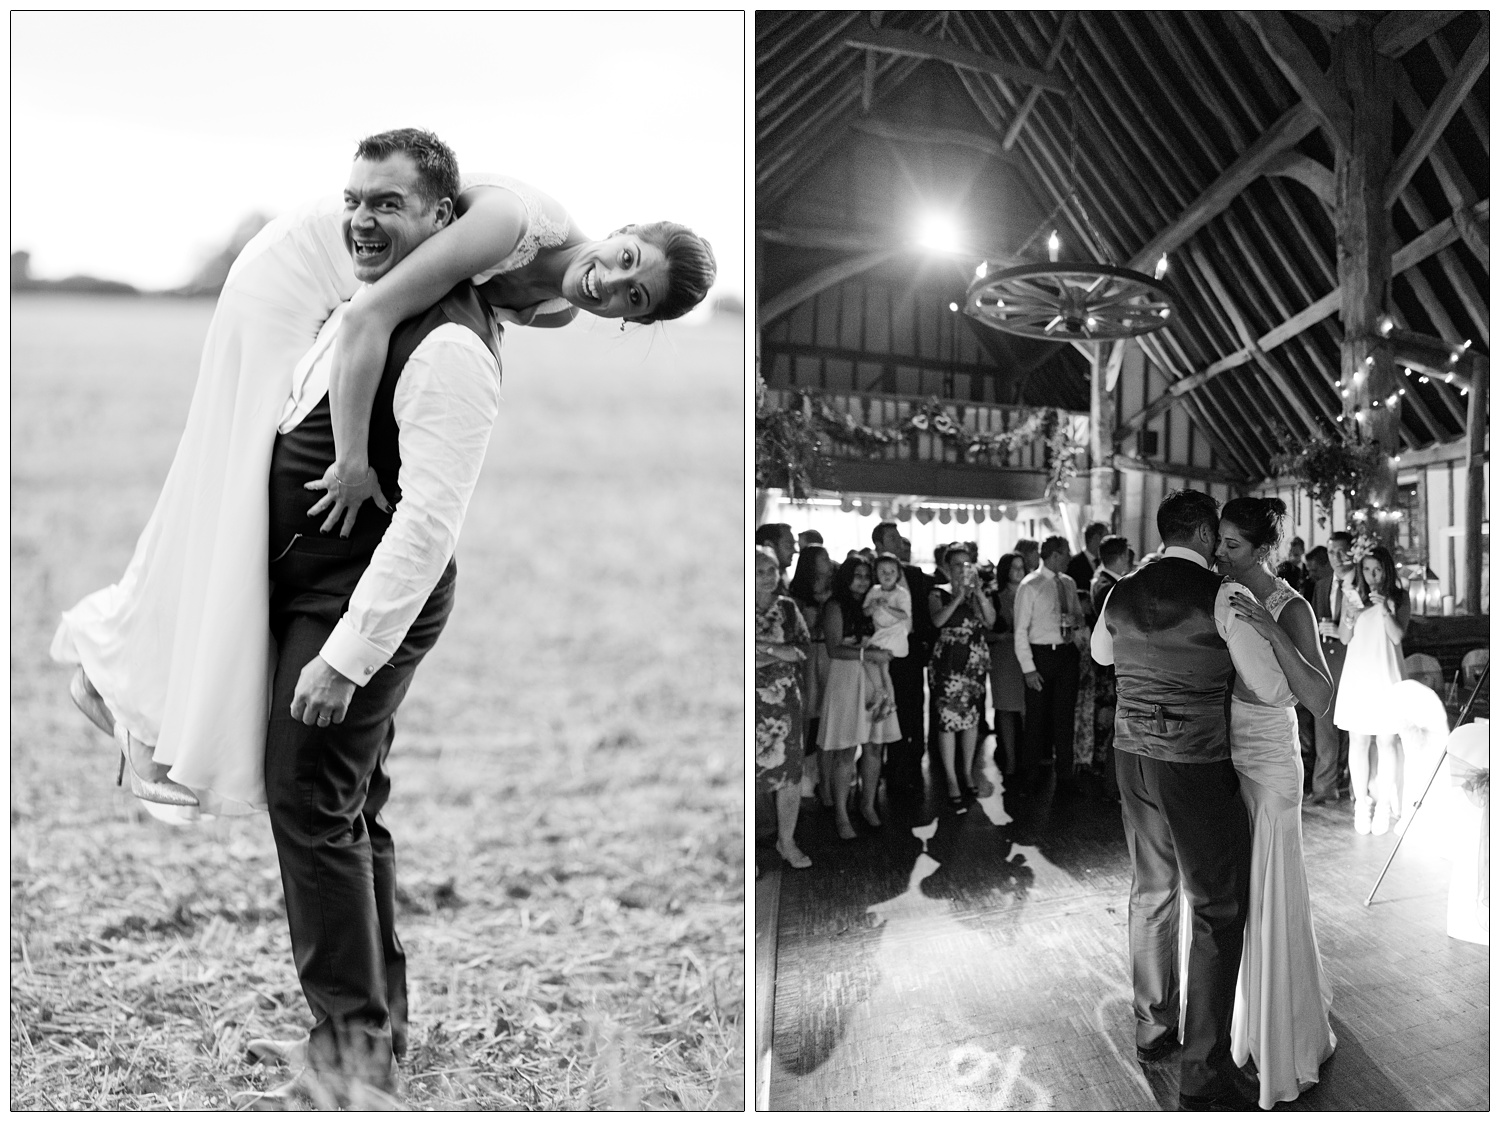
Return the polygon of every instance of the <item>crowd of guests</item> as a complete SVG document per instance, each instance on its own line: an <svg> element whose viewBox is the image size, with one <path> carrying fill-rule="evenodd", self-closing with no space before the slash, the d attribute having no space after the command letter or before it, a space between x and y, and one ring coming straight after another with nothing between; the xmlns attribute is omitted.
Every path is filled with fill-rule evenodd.
<svg viewBox="0 0 1500 1122"><path fill-rule="evenodd" d="M1096 521L1085 528L1083 549L1075 553L1064 536L1022 541L992 564L982 562L972 541L938 546L930 573L912 564L910 542L891 521L874 529L870 546L835 562L815 529L796 535L786 523L765 523L755 531L756 793L774 802L777 853L794 869L812 864L793 839L802 797L811 793L831 815L838 838L849 840L883 825L877 795L883 779L889 807L922 805L925 756L936 796L956 815L994 792L978 750L991 730L995 736L994 760L1007 794L1019 800L1086 796L1118 804L1113 754L1115 697L1113 669L1092 661L1089 636L1111 587L1138 563L1129 541ZM1306 789L1315 805L1353 796L1357 831L1382 833L1402 820L1400 744L1380 695L1401 678L1400 642L1411 612L1390 552L1377 545L1355 557L1353 536L1341 530L1310 551L1295 537L1275 575L1311 603L1334 686L1348 682L1325 714L1298 710Z"/></svg>

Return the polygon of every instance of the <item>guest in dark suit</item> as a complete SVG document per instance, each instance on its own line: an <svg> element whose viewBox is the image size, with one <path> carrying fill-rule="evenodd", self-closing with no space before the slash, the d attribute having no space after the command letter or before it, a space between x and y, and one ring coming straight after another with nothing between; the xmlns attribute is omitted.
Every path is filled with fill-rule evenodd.
<svg viewBox="0 0 1500 1122"><path fill-rule="evenodd" d="M1310 795L1316 768L1316 719L1310 710L1299 702L1296 708L1300 750L1304 766L1304 796ZM1311 605L1315 600L1317 580L1332 572L1326 547L1318 546L1306 553L1304 560L1307 577L1299 585L1293 584L1294 589Z"/></svg>
<svg viewBox="0 0 1500 1122"><path fill-rule="evenodd" d="M1102 782L1102 797L1109 802L1120 802L1114 759L1114 723L1116 711L1116 686L1114 668L1094 662L1092 667L1094 675L1094 762L1097 775ZM1090 587L1091 614L1086 618L1090 628L1094 626L1111 590L1121 577L1130 572L1130 548L1127 539L1122 536L1108 536L1101 542L1099 552L1100 562Z"/></svg>
<svg viewBox="0 0 1500 1122"><path fill-rule="evenodd" d="M1028 575L1038 569L1040 565L1040 545L1035 540L1022 538L1016 542L1015 551L1022 557L1025 568Z"/></svg>
<svg viewBox="0 0 1500 1122"><path fill-rule="evenodd" d="M1084 537L1084 550L1072 556L1065 571L1073 580L1080 593L1087 593L1090 588L1093 576L1100 563L1100 545L1110 529L1104 522L1093 522L1086 527Z"/></svg>
<svg viewBox="0 0 1500 1122"><path fill-rule="evenodd" d="M1305 544L1300 537L1294 537L1289 544L1288 558L1277 567L1276 573L1277 577L1286 581L1295 590L1299 591L1310 575L1304 560L1304 552Z"/></svg>
<svg viewBox="0 0 1500 1122"><path fill-rule="evenodd" d="M889 668L895 695L896 712L902 739L886 746L885 778L892 794L920 797L923 791L922 760L926 740L925 725L925 667L938 631L932 624L928 601L933 581L918 567L910 564L911 542L901 534L896 522L882 522L871 534L876 551L894 553L902 562L902 570L912 599L912 626L906 657L892 659Z"/></svg>
<svg viewBox="0 0 1500 1122"><path fill-rule="evenodd" d="M1327 549L1330 571L1315 582L1310 600L1318 627L1323 654L1333 680L1334 700L1326 714L1315 719L1315 765L1310 802L1320 805L1338 800L1343 775L1348 765L1349 742L1347 733L1335 726L1333 719L1334 706L1345 660L1345 644L1339 639L1338 628L1344 604L1343 589L1357 580L1351 556L1353 536L1343 530L1331 534Z"/></svg>

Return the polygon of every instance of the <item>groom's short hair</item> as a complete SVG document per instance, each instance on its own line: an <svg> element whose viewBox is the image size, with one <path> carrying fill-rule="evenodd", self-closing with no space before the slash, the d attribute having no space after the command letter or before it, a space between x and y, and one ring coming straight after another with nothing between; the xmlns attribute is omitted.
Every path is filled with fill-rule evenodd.
<svg viewBox="0 0 1500 1122"><path fill-rule="evenodd" d="M1170 493L1161 503L1157 512L1157 528L1162 541L1167 544L1191 538L1200 525L1207 525L1216 533L1219 520L1219 503L1208 494L1190 489L1182 489Z"/></svg>
<svg viewBox="0 0 1500 1122"><path fill-rule="evenodd" d="M418 194L428 210L442 198L450 198L456 205L460 191L460 181L457 160L452 150L430 131L414 128L400 128L372 135L359 141L354 159L382 160L401 152L412 160L418 174Z"/></svg>

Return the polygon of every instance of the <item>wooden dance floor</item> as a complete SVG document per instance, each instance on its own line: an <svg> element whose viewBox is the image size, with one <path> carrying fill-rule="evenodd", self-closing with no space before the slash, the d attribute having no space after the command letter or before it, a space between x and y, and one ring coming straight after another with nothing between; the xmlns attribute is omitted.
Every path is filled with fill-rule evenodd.
<svg viewBox="0 0 1500 1122"><path fill-rule="evenodd" d="M1052 803L1045 794L1025 803L997 796L960 818L927 807L854 842L838 842L828 812L806 799L797 837L816 863L811 870L770 872L757 883L757 998L771 1033L758 1023L757 1054L766 1062L759 1098L775 1110L991 1109L1176 1109L1177 1059L1145 1069L1135 1061L1125 921L1130 873L1118 809L1086 797ZM1316 1085L1282 1110L1485 1110L1489 1104L1488 949L1445 934L1450 864L1444 855L1444 799L1456 797L1441 774L1371 907L1363 904L1397 838L1355 835L1351 803L1303 808L1304 839L1317 938L1334 986L1333 1024L1339 1045Z"/></svg>

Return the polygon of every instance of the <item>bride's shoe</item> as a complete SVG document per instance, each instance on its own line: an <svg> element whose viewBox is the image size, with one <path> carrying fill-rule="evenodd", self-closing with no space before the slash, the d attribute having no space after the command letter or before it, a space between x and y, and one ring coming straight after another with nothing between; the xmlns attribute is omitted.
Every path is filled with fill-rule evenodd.
<svg viewBox="0 0 1500 1122"><path fill-rule="evenodd" d="M108 707L89 680L83 668L79 666L69 684L69 693L76 706L91 722L108 736L113 736L116 722Z"/></svg>
<svg viewBox="0 0 1500 1122"><path fill-rule="evenodd" d="M131 735L123 725L116 723L113 734L121 749L121 762L117 784L122 785L128 769L131 793L138 799L148 803L156 803L179 807L199 807L198 799L190 789L167 778L149 779L144 776L155 769L151 748Z"/></svg>

